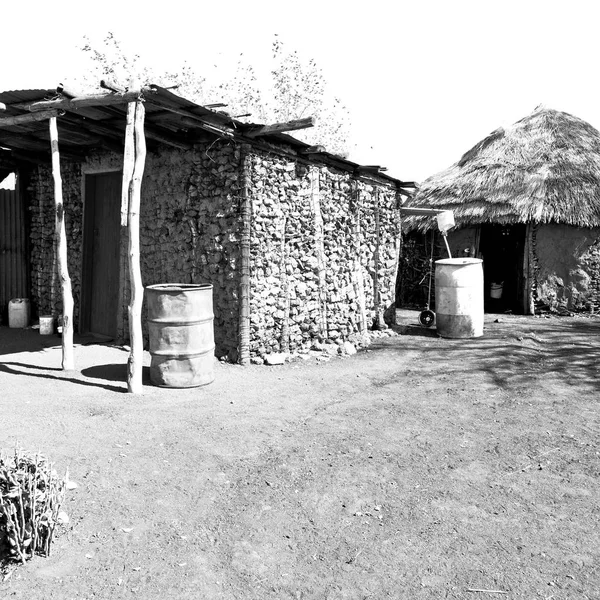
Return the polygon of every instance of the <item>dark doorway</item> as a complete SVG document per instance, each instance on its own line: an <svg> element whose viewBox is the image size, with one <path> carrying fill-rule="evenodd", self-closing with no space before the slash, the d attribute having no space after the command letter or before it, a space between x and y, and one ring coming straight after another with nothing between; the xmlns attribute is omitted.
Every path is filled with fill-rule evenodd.
<svg viewBox="0 0 600 600"><path fill-rule="evenodd" d="M485 306L486 312L512 312L516 314L522 314L526 311L523 305L524 267L524 258L526 226L521 224L508 226L498 225L482 225L479 251L483 258Z"/></svg>
<svg viewBox="0 0 600 600"><path fill-rule="evenodd" d="M15 172L11 172L5 169L0 169L0 322L8 323L8 308L10 300L14 298L29 298L29 269L28 232L24 194L19 175Z"/></svg>
<svg viewBox="0 0 600 600"><path fill-rule="evenodd" d="M82 333L92 333L115 338L117 333L120 279L120 223L122 174L117 172L89 175L85 176L85 191L81 315L80 329Z"/></svg>

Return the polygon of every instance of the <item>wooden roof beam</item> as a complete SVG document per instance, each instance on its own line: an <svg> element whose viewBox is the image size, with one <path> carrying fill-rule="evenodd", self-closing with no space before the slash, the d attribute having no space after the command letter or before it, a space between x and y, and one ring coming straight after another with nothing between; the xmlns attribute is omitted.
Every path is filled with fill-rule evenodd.
<svg viewBox="0 0 600 600"><path fill-rule="evenodd" d="M265 135L303 129L313 127L315 124L315 117L310 117L294 120L283 123L277 123L269 125L265 125L252 128L244 132L246 136L252 138Z"/></svg>
<svg viewBox="0 0 600 600"><path fill-rule="evenodd" d="M153 104L182 117L181 121L184 125L203 129L221 137L233 138L235 131L233 129L215 122L211 119L199 116L190 111L183 109L175 104L170 102L164 98L152 97L147 98L149 103ZM148 118L152 118L151 112Z"/></svg>
<svg viewBox="0 0 600 600"><path fill-rule="evenodd" d="M80 120L75 117L71 117L67 114L59 123L60 124L64 119L91 132L116 140L123 144L125 133L125 123L114 123L110 125L90 120ZM165 132L160 131L146 120L145 127L146 136L152 140L167 145L181 149L190 149L192 144L182 141L171 135Z"/></svg>
<svg viewBox="0 0 600 600"><path fill-rule="evenodd" d="M379 174L383 172L387 171L387 168L376 165L366 165L362 166L358 166L356 170L357 170L358 174Z"/></svg>
<svg viewBox="0 0 600 600"><path fill-rule="evenodd" d="M418 207L411 208L409 207L401 207L399 212L403 215L424 216L436 216L441 213L445 212L449 209L420 208Z"/></svg>
<svg viewBox="0 0 600 600"><path fill-rule="evenodd" d="M141 90L129 91L122 94L99 94L72 98L66 97L53 100L40 101L28 104L23 104L15 105L15 107L20 108L34 112L51 109L59 109L75 111L80 108L102 106L106 106L127 104L128 102L137 100L145 94L151 94L156 93L150 88L144 88Z"/></svg>
<svg viewBox="0 0 600 600"><path fill-rule="evenodd" d="M59 110L46 110L38 113L20 115L16 116L0 117L0 128L16 126L34 122L42 121L59 115Z"/></svg>

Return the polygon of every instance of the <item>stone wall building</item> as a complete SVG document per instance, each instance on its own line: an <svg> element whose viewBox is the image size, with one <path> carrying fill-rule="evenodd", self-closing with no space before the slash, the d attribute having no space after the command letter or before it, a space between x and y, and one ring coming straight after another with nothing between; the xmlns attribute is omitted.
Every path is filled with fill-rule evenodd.
<svg viewBox="0 0 600 600"><path fill-rule="evenodd" d="M408 185L383 174L379 168L364 167L311 147L289 136L281 134L258 139L216 137L194 142L184 149L157 142L148 154L142 183L140 229L142 279L145 286L164 283L212 283L216 355L235 362L276 352L307 351L315 341L359 342L369 328L383 326L383 313L394 304L400 237L399 205ZM120 224L122 152L90 147L79 158L62 160L61 168L68 247L68 265L73 287L75 330L101 334L120 340L128 338L127 228ZM31 301L38 314L61 315L61 296L54 255L54 187L50 164L37 164L21 170L30 217Z"/></svg>

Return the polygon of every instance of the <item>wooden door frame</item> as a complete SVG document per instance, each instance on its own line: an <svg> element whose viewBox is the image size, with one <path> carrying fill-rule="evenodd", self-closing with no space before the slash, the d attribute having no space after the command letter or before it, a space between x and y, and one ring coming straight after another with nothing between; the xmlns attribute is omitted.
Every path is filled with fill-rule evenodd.
<svg viewBox="0 0 600 600"><path fill-rule="evenodd" d="M86 200L89 193L88 186L94 176L116 173L122 173L122 166L114 167L83 167L81 178L81 195L83 208L82 213L81 269L80 275L81 289L79 320L79 333L89 333L91 323L91 314L88 308L90 300L89 295L91 283L91 270L86 268L89 260L86 251L86 241L88 240L91 226L86 213L87 204ZM120 245L119 252L119 285L116 320L117 324L117 339L121 340L123 336L123 321L124 317L123 298L125 272L123 268L123 257L124 247L123 230L121 226L119 241Z"/></svg>

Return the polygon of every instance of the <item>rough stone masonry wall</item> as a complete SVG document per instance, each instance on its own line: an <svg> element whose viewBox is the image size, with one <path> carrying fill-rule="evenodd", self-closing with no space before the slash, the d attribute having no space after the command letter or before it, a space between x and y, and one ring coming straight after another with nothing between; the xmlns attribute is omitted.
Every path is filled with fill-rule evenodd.
<svg viewBox="0 0 600 600"><path fill-rule="evenodd" d="M56 318L62 314L62 305L61 290L54 250L55 238L55 211L54 184L50 166L42 165L33 170L27 191L29 200L30 222L31 276L31 296L34 313L41 315L51 315ZM61 166L61 173L68 254L68 269L71 280L74 300L74 321L78 323L79 313L79 302L81 291L81 264L83 207L81 199L81 169L77 163L63 162Z"/></svg>
<svg viewBox="0 0 600 600"><path fill-rule="evenodd" d="M383 322L383 311L393 305L400 235L396 191L385 185L360 181L348 173L267 152L252 150L250 156L249 198L252 206L250 280L251 355L255 357L274 352L307 350L317 341L360 342L367 329ZM167 149L148 154L142 186L140 242L143 285L167 283L212 283L213 289L216 354L236 362L239 348L241 200L243 183L240 147L226 141L182 151ZM54 209L53 184L50 169L40 166L30 185L33 296L41 313L61 314L60 288L54 262ZM70 271L73 282L76 328L78 324L82 265L83 181L85 175L121 169L123 157L109 152L90 156L82 165L62 165ZM120 332L127 339L128 277L126 259L126 229L121 232L122 253L121 274L123 291Z"/></svg>
<svg viewBox="0 0 600 600"><path fill-rule="evenodd" d="M271 154L254 152L251 157L250 189L252 209L250 304L250 353L253 358L276 352L299 352L308 350L316 341L358 342L375 322L383 324L383 311L394 304L395 282L400 236L396 192L383 185L371 185L355 179L350 174L324 166L315 166Z"/></svg>
<svg viewBox="0 0 600 600"><path fill-rule="evenodd" d="M168 283L209 283L213 285L214 332L217 357L225 356L237 361L238 336L239 242L239 175L240 149L229 143L197 145L193 150L162 149L160 153L148 153L141 190L140 235L140 260L144 286ZM88 160L84 169L96 172L120 165L123 157L99 155ZM127 304L129 300L127 262L122 260L124 294L122 312L124 319L122 326L124 338L128 338ZM147 314L144 302L143 322L145 335ZM122 244L126 245L126 229L122 233Z"/></svg>

